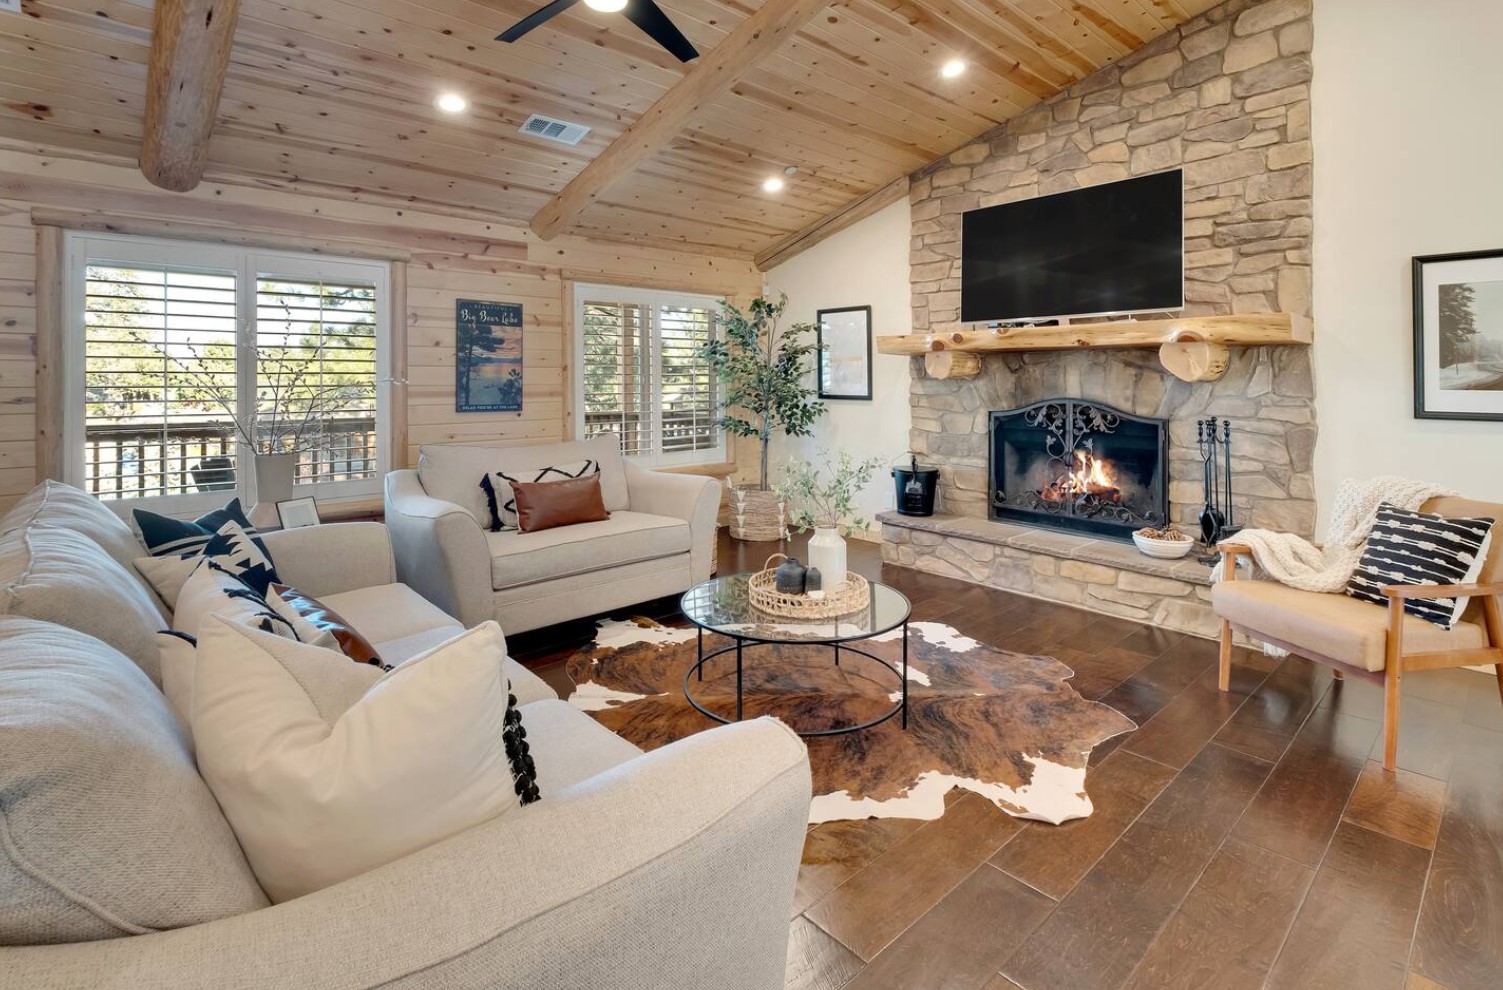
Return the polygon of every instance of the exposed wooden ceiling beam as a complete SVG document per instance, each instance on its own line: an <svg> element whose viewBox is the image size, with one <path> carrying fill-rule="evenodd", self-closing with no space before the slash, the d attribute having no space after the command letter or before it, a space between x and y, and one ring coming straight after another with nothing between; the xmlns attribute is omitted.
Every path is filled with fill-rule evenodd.
<svg viewBox="0 0 1503 990"><path fill-rule="evenodd" d="M208 140L215 123L241 0L156 0L147 84L147 96L140 164L142 172L151 183L174 192L188 191L197 186L205 169Z"/></svg>
<svg viewBox="0 0 1503 990"><path fill-rule="evenodd" d="M908 195L910 181L909 176L905 175L860 197L803 229L780 241L755 256L755 263L760 270L766 271L787 261L837 233L848 228Z"/></svg>
<svg viewBox="0 0 1503 990"><path fill-rule="evenodd" d="M769 55L829 4L830 0L768 0L709 52L701 57L685 76L648 109L534 216L530 225L535 234L546 241L564 230L615 180L631 172L638 164L665 149L698 110L724 94L748 71Z"/></svg>

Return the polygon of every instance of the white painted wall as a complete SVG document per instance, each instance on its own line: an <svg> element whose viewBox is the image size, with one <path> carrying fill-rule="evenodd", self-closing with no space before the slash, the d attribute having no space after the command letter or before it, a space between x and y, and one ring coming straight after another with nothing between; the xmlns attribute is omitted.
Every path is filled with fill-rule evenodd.
<svg viewBox="0 0 1503 990"><path fill-rule="evenodd" d="M1503 500L1503 423L1413 419L1410 258L1416 255L1503 248L1503 134L1496 119L1503 98L1503 3L1462 0L1319 0L1314 4L1315 68L1312 98L1315 173L1314 301L1317 415L1319 431L1315 468L1322 531L1336 485L1344 478L1390 473L1447 484L1472 497Z"/></svg>
<svg viewBox="0 0 1503 990"><path fill-rule="evenodd" d="M906 199L837 234L767 273L769 296L786 293L790 303L784 320L814 322L818 309L865 305L872 306L874 335L906 333L911 329L909 266L910 210ZM904 358L873 353L873 401L827 400L828 411L811 438L779 439L773 449L774 478L780 475L776 465L792 455L815 461L822 451L848 451L856 458L876 456L892 461L908 449L910 423L909 362ZM859 502L867 519L891 504L892 481L884 471L876 477Z"/></svg>

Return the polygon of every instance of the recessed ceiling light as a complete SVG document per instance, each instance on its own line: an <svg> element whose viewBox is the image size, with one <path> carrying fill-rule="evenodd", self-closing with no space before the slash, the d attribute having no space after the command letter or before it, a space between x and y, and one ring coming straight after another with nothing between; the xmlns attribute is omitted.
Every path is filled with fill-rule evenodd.
<svg viewBox="0 0 1503 990"><path fill-rule="evenodd" d="M468 103L465 98L456 93L442 93L435 101L435 105L441 110L450 113L461 113L467 109Z"/></svg>
<svg viewBox="0 0 1503 990"><path fill-rule="evenodd" d="M773 176L768 178L763 182L762 187L763 191L769 193L776 193L782 190L786 186L784 181L781 177Z"/></svg>
<svg viewBox="0 0 1503 990"><path fill-rule="evenodd" d="M627 0L585 0L586 5L594 10L607 13L620 11L624 9L627 4Z"/></svg>
<svg viewBox="0 0 1503 990"><path fill-rule="evenodd" d="M967 67L965 61L958 59L951 59L944 64L941 70L941 75L945 78L955 78L963 74Z"/></svg>

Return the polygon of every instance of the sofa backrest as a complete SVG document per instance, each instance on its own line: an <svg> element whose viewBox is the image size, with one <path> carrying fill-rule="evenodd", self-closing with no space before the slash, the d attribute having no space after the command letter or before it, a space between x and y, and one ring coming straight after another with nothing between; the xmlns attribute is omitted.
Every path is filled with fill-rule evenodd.
<svg viewBox="0 0 1503 990"><path fill-rule="evenodd" d="M630 508L619 437L615 434L600 434L587 440L523 446L451 445L433 444L421 446L418 477L428 496L462 506L483 526L489 525L489 512L484 493L479 484L482 477L498 471L515 477L530 470L588 459L599 462L603 498L607 510L620 511Z"/></svg>
<svg viewBox="0 0 1503 990"><path fill-rule="evenodd" d="M98 498L80 489L52 480L45 480L33 488L0 518L0 532L27 526L68 529L85 536L135 577L132 561L147 554L147 550L125 520L105 506Z"/></svg>
<svg viewBox="0 0 1503 990"><path fill-rule="evenodd" d="M1503 583L1503 503L1494 503L1479 501L1457 496L1443 496L1427 500L1421 508L1423 511L1453 518L1469 518L1490 517L1497 521L1492 530L1487 558L1478 579L1480 583ZM1463 621L1482 622L1481 599L1473 599L1463 615Z"/></svg>
<svg viewBox="0 0 1503 990"><path fill-rule="evenodd" d="M126 657L96 638L51 623L0 616L0 815L5 841L0 843L0 946L87 941L188 926L255 910L268 904L211 792L199 776L183 736L164 698Z"/></svg>

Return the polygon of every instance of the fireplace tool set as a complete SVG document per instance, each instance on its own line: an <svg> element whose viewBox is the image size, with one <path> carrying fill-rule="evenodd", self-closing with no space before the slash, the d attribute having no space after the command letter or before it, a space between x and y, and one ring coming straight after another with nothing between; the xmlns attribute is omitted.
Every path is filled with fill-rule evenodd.
<svg viewBox="0 0 1503 990"><path fill-rule="evenodd" d="M1232 494L1232 470L1229 421L1212 418L1197 421L1197 445L1203 464L1204 503L1199 518L1201 538L1213 555L1217 543L1239 531L1242 527L1235 524Z"/></svg>

